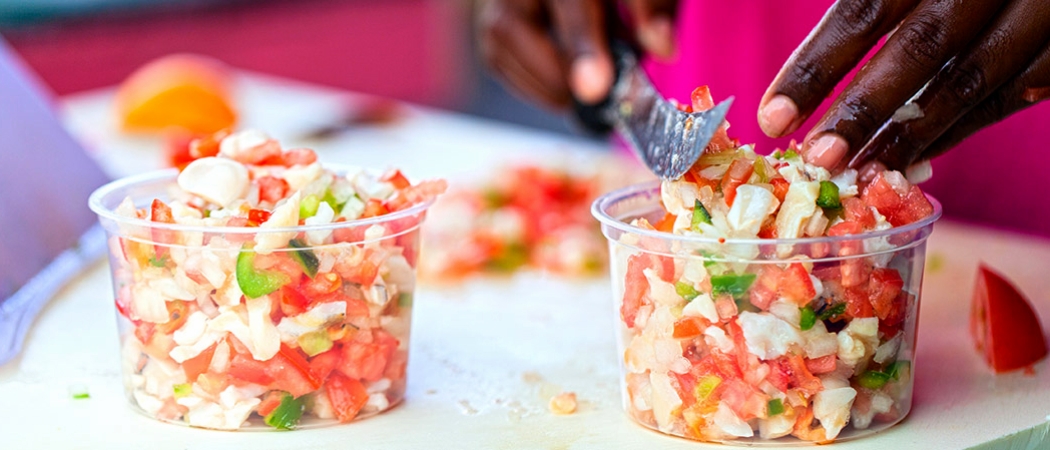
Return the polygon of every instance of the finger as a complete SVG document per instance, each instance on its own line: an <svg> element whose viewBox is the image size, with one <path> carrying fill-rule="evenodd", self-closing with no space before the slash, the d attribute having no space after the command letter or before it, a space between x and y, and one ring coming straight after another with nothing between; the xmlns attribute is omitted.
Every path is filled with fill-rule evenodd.
<svg viewBox="0 0 1050 450"><path fill-rule="evenodd" d="M605 98L613 82L614 76L614 66L609 52L605 21L607 5L601 0L550 0L549 4L556 38L567 59L569 70L570 89L577 99L586 104L596 103Z"/></svg>
<svg viewBox="0 0 1050 450"><path fill-rule="evenodd" d="M627 3L636 25L635 35L638 42L644 50L658 57L667 59L673 57L675 52L674 37L674 20L677 15L679 0L631 0Z"/></svg>
<svg viewBox="0 0 1050 450"><path fill-rule="evenodd" d="M920 156L927 146L940 136L954 123L1002 85L1028 67L1043 49L1050 34L1050 29L1044 25L1050 22L1050 8L1044 7L1045 0L1020 0L1009 5L975 41L975 45L957 56L937 74L914 100L900 110L912 110L908 118L899 113L894 115L851 162L851 166L856 167L876 157L890 168L904 169Z"/></svg>
<svg viewBox="0 0 1050 450"><path fill-rule="evenodd" d="M478 33L481 38L479 47L482 61L504 78L513 90L533 100L538 100L550 106L563 107L570 103L571 96L566 76L568 70L563 57L547 31L543 27L547 14L538 1L501 2L491 1L485 3L479 13L479 26Z"/></svg>
<svg viewBox="0 0 1050 450"><path fill-rule="evenodd" d="M919 159L931 159L944 153L974 133L1011 115L1050 98L1050 46L1047 46L1029 68L1002 87L954 123L951 127L924 150Z"/></svg>
<svg viewBox="0 0 1050 450"><path fill-rule="evenodd" d="M970 43L1001 8L1002 0L969 2L966 7L960 7L958 3L933 0L925 0L902 22L900 26L836 99L822 118L814 127L803 146L803 157L808 162L828 168L837 164L846 156L856 153L894 112L934 77L943 66Z"/></svg>
<svg viewBox="0 0 1050 450"><path fill-rule="evenodd" d="M782 68L765 93L760 103L758 121L764 133L771 137L779 137L795 131L832 91L837 83L863 58L865 54L911 10L920 0L838 0L827 12L815 29L795 51Z"/></svg>

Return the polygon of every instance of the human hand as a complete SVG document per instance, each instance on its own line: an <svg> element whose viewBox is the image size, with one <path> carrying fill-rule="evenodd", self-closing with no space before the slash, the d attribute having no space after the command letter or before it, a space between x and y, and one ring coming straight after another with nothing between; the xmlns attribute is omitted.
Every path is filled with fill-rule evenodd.
<svg viewBox="0 0 1050 450"><path fill-rule="evenodd" d="M574 98L585 104L597 103L606 96L615 78L612 57L609 50L607 33L623 31L622 26L610 22L616 15L618 2L611 0L479 0L478 33L481 40L480 49L483 61L513 89L526 97L554 107L568 107ZM632 34L642 49L658 56L668 57L674 52L672 26L679 0L624 0L624 4L634 25Z"/></svg>
<svg viewBox="0 0 1050 450"><path fill-rule="evenodd" d="M1045 0L969 0L965 1L907 0L839 0L783 67L763 97L758 114L762 131L774 138L796 131L835 86L885 34L892 32L886 42L841 93L803 141L802 155L807 161L833 170L846 164L867 173L886 167L900 169L943 153L974 132L1050 96L1050 3Z"/></svg>

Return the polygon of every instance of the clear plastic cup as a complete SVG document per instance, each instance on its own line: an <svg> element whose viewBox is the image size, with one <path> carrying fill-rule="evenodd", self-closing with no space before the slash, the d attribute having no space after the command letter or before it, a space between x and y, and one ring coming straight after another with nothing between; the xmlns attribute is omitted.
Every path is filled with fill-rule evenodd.
<svg viewBox="0 0 1050 450"><path fill-rule="evenodd" d="M742 445L804 445L857 438L883 430L901 421L911 408L916 333L920 293L925 257L925 242L941 212L940 204L930 197L934 214L913 224L863 235L793 239L716 240L642 229L628 224L634 218L646 217L653 224L663 217L659 184L652 183L620 189L597 199L591 208L609 242L624 409L638 423L663 433L697 440Z"/></svg>
<svg viewBox="0 0 1050 450"><path fill-rule="evenodd" d="M419 229L430 203L422 203L385 216L320 225L265 229L245 226L207 227L160 223L128 216L120 204L128 197L136 207L149 209L154 198L168 203L175 188L176 171L168 170L122 179L99 188L88 200L107 233L120 341L123 380L129 401L141 413L163 421L213 429L253 429L300 428L347 422L375 415L399 403L404 397Z"/></svg>

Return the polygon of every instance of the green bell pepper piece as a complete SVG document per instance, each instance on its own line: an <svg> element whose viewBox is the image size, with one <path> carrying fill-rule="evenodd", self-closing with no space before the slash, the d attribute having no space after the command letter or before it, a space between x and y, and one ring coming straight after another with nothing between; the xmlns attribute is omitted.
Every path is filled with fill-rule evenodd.
<svg viewBox="0 0 1050 450"><path fill-rule="evenodd" d="M249 298L257 298L272 293L291 281L290 277L286 273L271 271L259 271L254 266L255 253L251 248L246 245L241 251L237 258L236 267L236 276L238 284L242 292Z"/></svg>

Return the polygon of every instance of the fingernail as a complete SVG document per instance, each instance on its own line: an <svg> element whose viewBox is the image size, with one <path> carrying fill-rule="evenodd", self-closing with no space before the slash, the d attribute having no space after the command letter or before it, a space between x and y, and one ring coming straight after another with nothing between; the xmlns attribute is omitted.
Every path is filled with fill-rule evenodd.
<svg viewBox="0 0 1050 450"><path fill-rule="evenodd" d="M863 183L868 183L875 178L876 175L886 170L886 166L880 162L876 161L872 161L864 165L858 172L858 180Z"/></svg>
<svg viewBox="0 0 1050 450"><path fill-rule="evenodd" d="M637 38L645 49L656 56L667 59L673 56L675 50L674 46L673 27L671 21L665 17L656 17L644 23L639 26Z"/></svg>
<svg viewBox="0 0 1050 450"><path fill-rule="evenodd" d="M784 95L776 95L759 110L758 120L761 128L766 135L770 137L780 137L797 117L798 113L797 105L788 97Z"/></svg>
<svg viewBox="0 0 1050 450"><path fill-rule="evenodd" d="M613 75L610 61L604 63L599 57L591 55L585 55L576 59L572 65L572 89L578 99L585 103L596 103L602 100L606 95L611 86Z"/></svg>
<svg viewBox="0 0 1050 450"><path fill-rule="evenodd" d="M803 150L803 156L806 162L826 168L832 168L839 162L846 153L848 149L848 145L844 139L834 134L826 134L814 140L810 141L808 147Z"/></svg>

